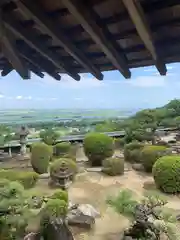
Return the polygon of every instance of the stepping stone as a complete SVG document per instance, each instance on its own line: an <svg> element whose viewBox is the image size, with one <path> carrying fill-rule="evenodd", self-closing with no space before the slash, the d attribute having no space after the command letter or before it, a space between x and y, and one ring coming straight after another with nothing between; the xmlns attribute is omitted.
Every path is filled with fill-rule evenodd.
<svg viewBox="0 0 180 240"><path fill-rule="evenodd" d="M89 172L101 172L102 171L102 167L93 167L91 168L86 168L86 171Z"/></svg>
<svg viewBox="0 0 180 240"><path fill-rule="evenodd" d="M41 179L47 179L51 176L50 175L49 173L46 173L42 174L38 177Z"/></svg>

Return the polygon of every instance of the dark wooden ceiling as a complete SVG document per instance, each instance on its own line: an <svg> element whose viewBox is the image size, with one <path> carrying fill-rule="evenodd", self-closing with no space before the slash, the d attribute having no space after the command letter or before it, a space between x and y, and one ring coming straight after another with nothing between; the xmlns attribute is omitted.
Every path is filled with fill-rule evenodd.
<svg viewBox="0 0 180 240"><path fill-rule="evenodd" d="M0 47L0 65L1 75L5 76L15 69L23 79L29 79L31 71L43 78L45 72L57 80L61 80L61 73L65 73L78 81L80 77L79 73L87 72L92 74L97 79L102 80L103 76L102 71L112 70L117 69L126 79L131 77L131 68L155 65L161 75L165 75L167 70L165 64L180 61L180 0L70 0L0 0L0 32L1 36Z"/></svg>

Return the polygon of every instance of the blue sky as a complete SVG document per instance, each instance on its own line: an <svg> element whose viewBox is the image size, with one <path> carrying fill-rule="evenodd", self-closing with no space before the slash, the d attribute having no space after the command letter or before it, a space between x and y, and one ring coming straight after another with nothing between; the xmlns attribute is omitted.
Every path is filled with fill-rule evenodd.
<svg viewBox="0 0 180 240"><path fill-rule="evenodd" d="M124 79L118 71L104 72L104 81L99 81L88 74L83 74L80 82L75 81L66 75L63 76L61 81L57 81L47 75L42 79L32 74L32 80L22 80L15 71L5 77L0 77L0 109L11 108L93 108L118 108L122 109L135 108L144 108L160 106L167 103L170 100L176 98L180 98L180 64L171 64L167 66L168 70L167 76L160 76L155 67L151 67L135 69L132 69L132 78L128 80Z"/></svg>

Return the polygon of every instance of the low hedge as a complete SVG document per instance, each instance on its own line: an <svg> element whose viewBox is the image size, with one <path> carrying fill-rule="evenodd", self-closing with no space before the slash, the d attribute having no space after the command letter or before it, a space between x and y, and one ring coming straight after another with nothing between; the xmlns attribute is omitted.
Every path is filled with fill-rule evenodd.
<svg viewBox="0 0 180 240"><path fill-rule="evenodd" d="M124 160L120 158L110 158L103 160L102 165L102 172L111 176L113 176L120 175L124 173Z"/></svg>
<svg viewBox="0 0 180 240"><path fill-rule="evenodd" d="M144 145L142 143L135 141L125 145L124 150L124 157L125 161L132 163L140 163L141 161L141 150L143 149Z"/></svg>
<svg viewBox="0 0 180 240"><path fill-rule="evenodd" d="M158 159L154 165L152 171L153 176L155 181L156 186L164 192L173 194L178 193L180 192L180 171L179 173L180 167L180 156L178 155L172 155L170 156L164 156Z"/></svg>
<svg viewBox="0 0 180 240"><path fill-rule="evenodd" d="M152 168L157 159L161 157L162 156L166 155L167 151L167 147L166 146L150 145L148 146L146 146L142 149L141 154L142 164L146 172L152 172Z"/></svg>
<svg viewBox="0 0 180 240"><path fill-rule="evenodd" d="M31 188L35 186L38 180L39 176L37 173L33 172L24 172L20 171L6 170L2 169L4 170L0 170L0 179L4 179L12 181L17 181L21 183L24 187L26 189Z"/></svg>

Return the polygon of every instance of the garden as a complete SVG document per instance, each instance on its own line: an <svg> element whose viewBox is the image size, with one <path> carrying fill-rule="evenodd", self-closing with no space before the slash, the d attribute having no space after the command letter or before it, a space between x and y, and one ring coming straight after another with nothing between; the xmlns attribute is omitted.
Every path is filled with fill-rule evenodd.
<svg viewBox="0 0 180 240"><path fill-rule="evenodd" d="M33 143L29 160L20 161L10 168L10 160L2 163L0 173L0 239L10 239L41 240L59 239L68 240L73 239L77 240L84 239L102 240L155 239L180 239L179 222L180 207L179 203L180 181L180 156L171 152L170 146L133 141L122 145L120 140L112 138L102 133L88 133L85 138L82 147L66 142L62 142L52 146L43 142Z"/></svg>

